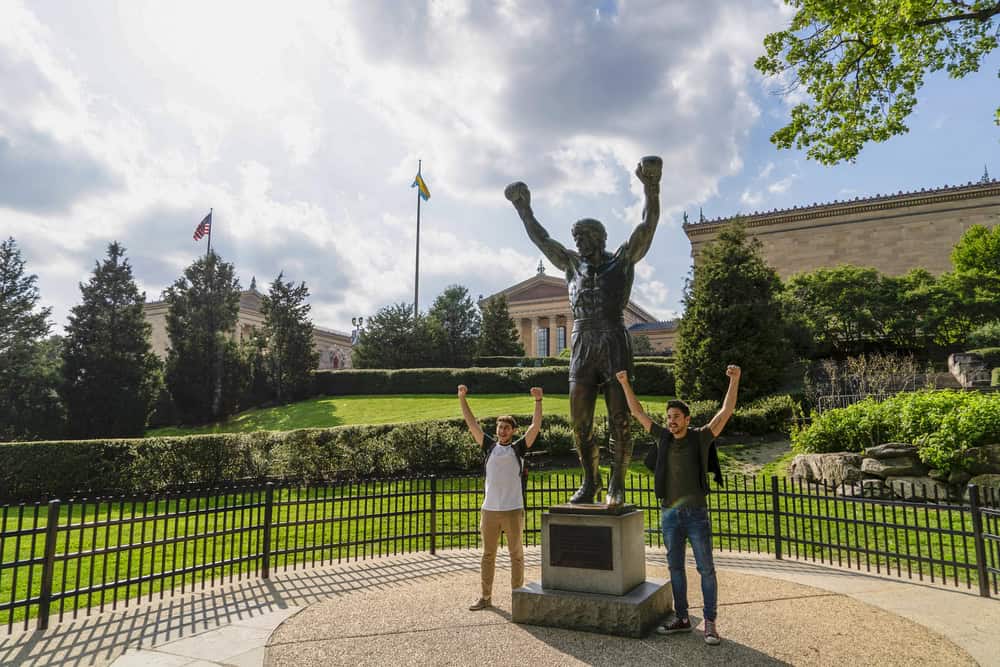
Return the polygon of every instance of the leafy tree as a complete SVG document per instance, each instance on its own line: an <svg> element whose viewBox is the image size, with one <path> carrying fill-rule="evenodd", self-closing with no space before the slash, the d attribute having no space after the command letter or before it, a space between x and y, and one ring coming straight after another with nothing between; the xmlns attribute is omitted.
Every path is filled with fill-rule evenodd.
<svg viewBox="0 0 1000 667"><path fill-rule="evenodd" d="M644 355L651 355L655 354L655 350L648 336L641 334L631 335L633 354L637 356Z"/></svg>
<svg viewBox="0 0 1000 667"><path fill-rule="evenodd" d="M58 338L45 340L50 328L48 319L52 310L48 307L36 308L39 299L36 274L25 274L25 263L14 239L10 238L0 243L0 440L25 440L58 435L62 424L62 408L55 390L59 381Z"/></svg>
<svg viewBox="0 0 1000 667"><path fill-rule="evenodd" d="M961 296L967 318L976 326L984 324L989 321L1000 319L1000 226L996 226L991 229L981 225L974 225L967 230L953 249L951 257L954 270L953 282Z"/></svg>
<svg viewBox="0 0 1000 667"><path fill-rule="evenodd" d="M479 313L466 288L459 285L453 285L446 288L443 293L436 298L427 316L436 321L440 327L441 335L438 355L440 360L445 366L456 367L467 367L471 364L480 330L481 321Z"/></svg>
<svg viewBox="0 0 1000 667"><path fill-rule="evenodd" d="M360 332L358 342L353 349L353 365L357 368L380 368L389 369L427 367L435 362L435 343L442 334L438 322L426 317L414 317L412 304L401 303L387 306L379 310L376 315L366 320L366 327Z"/></svg>
<svg viewBox="0 0 1000 667"><path fill-rule="evenodd" d="M245 378L240 356L232 336L238 317L240 286L232 265L225 262L214 251L192 263L164 293L164 299L168 305L166 324L170 345L166 365L166 382L181 419L189 423L202 423L232 414L237 408Z"/></svg>
<svg viewBox="0 0 1000 667"><path fill-rule="evenodd" d="M741 223L735 222L721 231L716 240L704 249L691 279L686 285L684 297L685 313L680 325L675 355L675 366L678 393L688 399L721 399L729 383L724 370L729 363L742 366L741 397L748 400L775 390L779 385L789 358L785 327L777 300L781 284L776 272L764 262L758 239L748 239Z"/></svg>
<svg viewBox="0 0 1000 667"><path fill-rule="evenodd" d="M1000 13L1000 1L984 0L785 0L796 12L788 29L767 35L764 40L765 53L754 64L762 74L790 77L790 89L803 84L811 100L792 107L790 123L773 134L770 140L780 148L807 148L809 157L827 165L856 158L862 147L870 141L881 142L908 131L905 121L916 105L917 95L926 74L945 69L953 79L978 71L981 60L997 46L996 16ZM996 109L996 119L1000 125L1000 109Z"/></svg>
<svg viewBox="0 0 1000 667"><path fill-rule="evenodd" d="M71 310L62 353L64 378L60 392L66 407L70 434L80 437L129 437L143 434L158 388L158 360L150 348L150 327L143 314L145 294L139 292L123 247L115 241L108 246L106 260L96 265L88 284L80 284L82 302Z"/></svg>
<svg viewBox="0 0 1000 667"><path fill-rule="evenodd" d="M278 402L282 403L303 398L308 394L312 381L312 373L318 365L319 353L314 347L312 323L309 316L311 308L308 302L309 291L304 282L297 285L291 282L282 282L282 272L270 285L269 293L262 298L262 309L264 316L264 332L267 343L267 373L270 385Z"/></svg>
<svg viewBox="0 0 1000 667"><path fill-rule="evenodd" d="M519 338L517 328L509 313L508 303L505 295L497 295L487 300L482 307L481 325L476 352L477 356L523 356L525 352Z"/></svg>
<svg viewBox="0 0 1000 667"><path fill-rule="evenodd" d="M861 353L868 342L885 340L888 322L895 306L895 293L875 268L842 265L834 268L824 268L790 277L780 298L785 316L793 326L804 328L815 345L815 353L819 356L835 355L844 356Z"/></svg>

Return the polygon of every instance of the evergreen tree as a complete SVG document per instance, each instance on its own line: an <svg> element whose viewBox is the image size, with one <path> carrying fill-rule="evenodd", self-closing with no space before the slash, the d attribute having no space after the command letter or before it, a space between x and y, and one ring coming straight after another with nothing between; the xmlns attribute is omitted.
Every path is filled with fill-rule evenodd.
<svg viewBox="0 0 1000 667"><path fill-rule="evenodd" d="M477 356L522 356L526 353L520 341L516 325L510 315L506 295L497 295L486 301L482 308L480 335L477 344Z"/></svg>
<svg viewBox="0 0 1000 667"><path fill-rule="evenodd" d="M159 363L150 346L150 327L143 314L145 294L139 292L123 247L114 241L108 247L106 260L96 265L89 283L80 285L82 302L71 309L63 351L63 381L61 392L67 412L69 433L78 437L125 437L142 435L156 395Z"/></svg>
<svg viewBox="0 0 1000 667"><path fill-rule="evenodd" d="M210 252L207 256L197 259L163 294L168 307L166 324L170 345L166 365L166 382L181 419L188 423L202 423L227 416L237 409L245 380L241 358L233 336L238 317L240 286L232 265L223 261L216 253Z"/></svg>
<svg viewBox="0 0 1000 667"><path fill-rule="evenodd" d="M427 317L414 317L412 304L401 303L383 307L372 317L366 320L366 326L361 332L352 353L354 368L378 368L391 369L424 367L431 366L436 361L435 342L440 336L440 324Z"/></svg>
<svg viewBox="0 0 1000 667"><path fill-rule="evenodd" d="M282 282L283 272L271 283L269 294L263 297L262 308L265 320L264 331L267 338L267 361L269 382L277 401L281 403L303 398L308 394L312 381L312 373L318 365L319 353L314 347L313 326L309 318L310 306L307 301L309 293L304 281L297 286L290 282Z"/></svg>
<svg viewBox="0 0 1000 667"><path fill-rule="evenodd" d="M741 224L735 223L722 230L716 240L705 248L691 279L686 286L684 297L685 312L680 325L675 360L678 393L686 399L722 399L729 383L724 370L728 364L739 364L743 371L740 386L740 400L748 400L775 390L779 386L788 358L784 323L776 299L782 286L776 272L763 261L760 241L748 239Z"/></svg>
<svg viewBox="0 0 1000 667"><path fill-rule="evenodd" d="M452 285L436 298L427 316L436 321L440 327L441 337L438 343L438 356L443 365L451 367L467 367L471 364L480 330L480 315L466 288L458 285Z"/></svg>
<svg viewBox="0 0 1000 667"><path fill-rule="evenodd" d="M45 340L50 328L48 319L52 310L48 307L36 308L39 299L36 274L25 274L25 263L14 239L9 238L0 243L0 440L25 440L58 436L62 422L62 408L56 393L59 375L58 354L58 339Z"/></svg>

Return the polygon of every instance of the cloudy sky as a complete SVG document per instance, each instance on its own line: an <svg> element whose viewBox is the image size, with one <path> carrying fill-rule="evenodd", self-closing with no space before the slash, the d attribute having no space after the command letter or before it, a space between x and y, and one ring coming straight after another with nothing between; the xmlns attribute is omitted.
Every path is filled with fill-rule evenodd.
<svg viewBox="0 0 1000 667"><path fill-rule="evenodd" d="M384 304L413 301L416 198L410 186L420 158L432 197L421 208L420 307L424 310L448 284L464 284L474 296L491 293L532 276L540 257L503 194L505 184L519 179L531 186L536 215L554 238L570 244L569 225L582 216L604 220L613 247L625 240L641 216L641 189L631 172L645 154L663 155L662 218L651 250L639 268L632 299L660 318L678 314L691 249L681 229L682 214L718 216L978 180L985 165L1000 176L1000 132L993 122L1000 57L987 60L981 73L957 82L933 76L926 85L908 135L865 150L855 164L829 168L807 162L802 153L776 150L767 139L787 118L788 103L752 67L765 33L783 28L791 14L778 1L678 0L494 0L241 2L158 0L0 0L0 237L14 236L60 331L80 289L112 239L124 243L141 287L153 301L206 247L190 238L198 221L214 207L213 246L248 286L253 276L262 287L279 273L310 286L315 324L346 331L353 315L371 315Z"/></svg>

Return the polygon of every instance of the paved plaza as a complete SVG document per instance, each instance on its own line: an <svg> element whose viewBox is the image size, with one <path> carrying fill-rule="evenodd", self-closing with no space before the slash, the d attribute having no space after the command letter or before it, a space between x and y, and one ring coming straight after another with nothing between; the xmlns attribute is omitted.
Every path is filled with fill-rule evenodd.
<svg viewBox="0 0 1000 667"><path fill-rule="evenodd" d="M693 620L699 627L690 635L630 639L511 623L507 560L499 558L493 610L470 612L465 608L477 596L479 551L465 550L433 554L421 553L311 568L275 572L270 579L228 583L87 618L67 619L43 633L18 633L0 638L0 665L101 665L155 667L214 665L459 665L497 662L539 665L682 665L965 664L1000 665L1000 601L981 598L973 592L794 561L777 561L770 555L718 554L721 647L705 646L700 632L698 580L692 562L689 575ZM666 579L661 550L647 550L647 576ZM527 580L539 579L540 549L527 550Z"/></svg>

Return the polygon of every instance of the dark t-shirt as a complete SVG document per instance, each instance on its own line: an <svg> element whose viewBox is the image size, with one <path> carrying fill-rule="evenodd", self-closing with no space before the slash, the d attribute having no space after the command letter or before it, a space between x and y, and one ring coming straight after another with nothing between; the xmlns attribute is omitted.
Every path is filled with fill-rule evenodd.
<svg viewBox="0 0 1000 667"><path fill-rule="evenodd" d="M703 450L707 450L715 438L708 427L689 428L684 438L676 440L668 430L654 422L649 432L657 438L661 452L666 452L665 481L664 495L661 499L662 506L675 508L684 507L707 507L706 496L701 483L702 474L700 462Z"/></svg>

